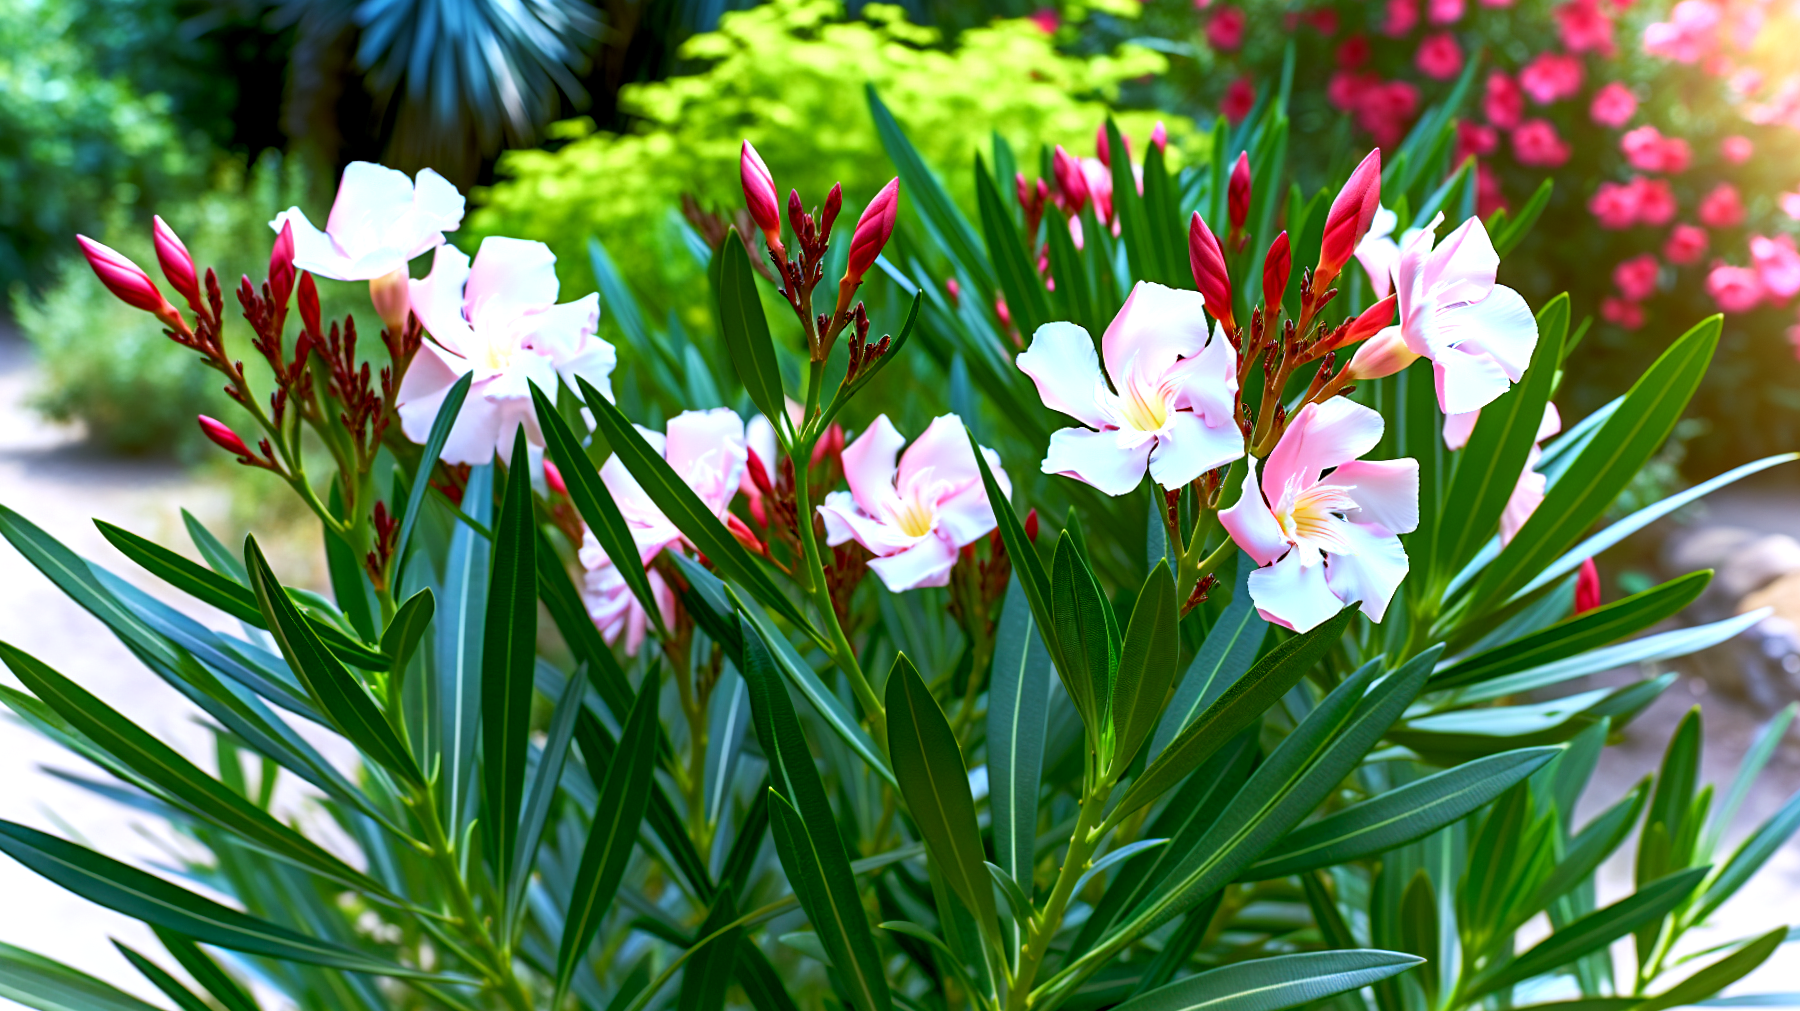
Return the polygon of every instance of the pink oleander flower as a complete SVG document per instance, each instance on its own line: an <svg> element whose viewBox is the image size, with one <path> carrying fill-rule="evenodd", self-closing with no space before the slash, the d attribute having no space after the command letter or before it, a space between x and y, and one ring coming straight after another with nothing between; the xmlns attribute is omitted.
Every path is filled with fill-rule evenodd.
<svg viewBox="0 0 1800 1011"><path fill-rule="evenodd" d="M1717 229L1733 227L1742 224L1745 214L1741 199L1736 188L1729 183L1720 183L1703 198L1698 209L1699 220L1707 227Z"/></svg>
<svg viewBox="0 0 1800 1011"><path fill-rule="evenodd" d="M1638 303L1614 296L1608 296L1602 299L1600 310L1602 318L1606 321L1627 330L1636 330L1642 326L1645 318L1642 306Z"/></svg>
<svg viewBox="0 0 1800 1011"><path fill-rule="evenodd" d="M832 492L817 509L825 525L828 544L835 546L854 540L876 556L868 565L892 592L947 585L959 549L990 533L997 526L964 425L956 415L941 415L902 453L906 441L884 414L842 452L847 491ZM1010 497L1010 485L996 453L983 447L983 453L1002 492Z"/></svg>
<svg viewBox="0 0 1800 1011"><path fill-rule="evenodd" d="M1053 8L1041 8L1026 17L1044 34L1055 34L1061 25L1060 14Z"/></svg>
<svg viewBox="0 0 1800 1011"><path fill-rule="evenodd" d="M771 173L755 148L747 139L742 142L740 153L740 178L748 212L758 228L763 232L767 245L781 256L785 253L781 240L781 218L779 194Z"/></svg>
<svg viewBox="0 0 1800 1011"><path fill-rule="evenodd" d="M1242 45L1247 23L1247 18L1243 10L1237 7L1225 6L1216 11L1209 21L1206 30L1207 39L1210 46L1221 51L1235 51Z"/></svg>
<svg viewBox="0 0 1800 1011"><path fill-rule="evenodd" d="M1800 292L1800 253L1796 252L1795 240L1789 235L1780 235L1773 239L1758 235L1750 237L1749 246L1753 264L1761 285L1772 301L1784 301Z"/></svg>
<svg viewBox="0 0 1800 1011"><path fill-rule="evenodd" d="M1602 181L1587 206L1602 228L1612 230L1628 229L1638 221L1640 193L1633 185Z"/></svg>
<svg viewBox="0 0 1800 1011"><path fill-rule="evenodd" d="M1521 296L1513 289L1495 284L1499 258L1480 218L1470 218L1434 247L1435 231L1442 215L1429 226L1406 238L1391 269L1401 322L1382 331L1360 348L1347 369L1354 379L1371 379L1391 374L1420 357L1432 359L1440 408L1447 414L1474 411L1497 398L1521 378L1539 338L1534 316Z"/></svg>
<svg viewBox="0 0 1800 1011"><path fill-rule="evenodd" d="M1625 133L1620 139L1620 149L1630 164L1641 171L1674 174L1679 174L1688 168L1691 158L1691 149L1686 139L1665 137L1654 126L1644 125Z"/></svg>
<svg viewBox="0 0 1800 1011"><path fill-rule="evenodd" d="M1241 77L1232 81L1227 87L1220 101L1220 112L1233 125L1241 123L1254 107L1256 95L1254 81L1249 77Z"/></svg>
<svg viewBox="0 0 1800 1011"><path fill-rule="evenodd" d="M1595 52L1608 57L1615 55L1616 49L1613 39L1613 25L1611 17L1600 5L1598 0L1570 0L1556 7L1555 14L1559 24L1563 45L1571 53Z"/></svg>
<svg viewBox="0 0 1800 1011"><path fill-rule="evenodd" d="M1088 426L1065 428L1053 433L1042 471L1072 477L1116 497L1138 487L1146 471L1163 488L1180 488L1205 472L1244 456L1243 438L1233 419L1237 389L1235 354L1216 324L1209 342L1201 294L1140 281L1101 339L1105 374L1088 332L1073 323L1055 322L1039 327L1028 350L1017 358L1018 367L1033 379L1045 405Z"/></svg>
<svg viewBox="0 0 1800 1011"><path fill-rule="evenodd" d="M1461 72L1463 65L1463 53L1453 34L1446 31L1429 34L1425 37L1415 55L1415 65L1422 74L1435 80L1447 80L1455 77Z"/></svg>
<svg viewBox="0 0 1800 1011"><path fill-rule="evenodd" d="M1733 313L1747 312L1757 307L1765 296L1759 273L1753 268L1721 264L1712 268L1706 279L1707 292L1724 312Z"/></svg>
<svg viewBox="0 0 1800 1011"><path fill-rule="evenodd" d="M1308 13L1306 17L1307 23L1321 34L1328 37L1336 34L1340 27L1338 14L1335 9L1327 7L1314 10Z"/></svg>
<svg viewBox="0 0 1800 1011"><path fill-rule="evenodd" d="M1524 109L1523 93L1515 80L1503 72L1494 72L1489 75L1485 87L1483 105L1484 115L1488 122L1501 130L1509 130L1517 127L1522 120Z"/></svg>
<svg viewBox="0 0 1800 1011"><path fill-rule="evenodd" d="M1731 135L1722 139L1720 147L1721 156L1729 163L1735 165L1741 165L1746 163L1753 157L1755 149L1754 143L1748 137L1741 135Z"/></svg>
<svg viewBox="0 0 1800 1011"><path fill-rule="evenodd" d="M1477 163L1476 172L1477 195L1476 200L1477 213L1486 220L1495 212L1506 207L1505 201L1499 176L1488 163Z"/></svg>
<svg viewBox="0 0 1800 1011"><path fill-rule="evenodd" d="M409 282L412 308L433 340L424 342L401 384L398 409L404 434L415 443L424 443L446 392L464 373L475 373L469 394L445 444L442 459L449 464L485 464L497 453L509 456L516 428L523 423L532 446L545 445L533 410L530 383L552 392L559 377L573 388L578 376L610 395L610 375L617 359L613 345L594 336L599 316L598 296L592 293L574 302L559 304L554 254L541 242L490 236L484 239L473 262L455 246L439 245L429 276Z"/></svg>
<svg viewBox="0 0 1800 1011"><path fill-rule="evenodd" d="M1539 55L1519 72L1519 86L1537 105L1548 105L1579 93L1583 78L1582 63L1575 57L1567 54L1546 52Z"/></svg>
<svg viewBox="0 0 1800 1011"><path fill-rule="evenodd" d="M1638 223L1659 227L1672 221L1679 209L1669 182L1663 179L1649 179L1642 177L1634 177L1630 184L1635 192L1638 211Z"/></svg>
<svg viewBox="0 0 1800 1011"><path fill-rule="evenodd" d="M1554 404L1546 402L1542 419L1527 460L1500 520L1500 537L1502 545L1509 543L1543 500L1547 485L1547 477L1536 470L1542 455L1540 444L1561 430L1561 418ZM1446 416L1443 435L1447 448L1457 450L1463 448L1472 434L1480 411Z"/></svg>
<svg viewBox="0 0 1800 1011"><path fill-rule="evenodd" d="M1399 142L1418 110L1419 92L1416 85L1402 80L1394 80L1379 84L1364 91L1359 97L1355 114L1357 125L1366 130L1380 147L1390 147Z"/></svg>
<svg viewBox="0 0 1800 1011"><path fill-rule="evenodd" d="M161 269L173 288L198 312L204 305L201 294L197 270L191 255L180 238L160 216L153 216L153 243Z"/></svg>
<svg viewBox="0 0 1800 1011"><path fill-rule="evenodd" d="M1522 165L1530 167L1556 168L1566 163L1572 154L1572 146L1558 135L1553 125L1546 119L1532 119L1524 122L1511 133L1511 140L1515 158Z"/></svg>
<svg viewBox="0 0 1800 1011"><path fill-rule="evenodd" d="M1236 544L1261 566L1247 577L1252 600L1266 620L1301 633L1315 627L1347 605L1360 602L1362 612L1377 623L1410 566L1398 536L1418 527L1419 468L1416 460L1365 461L1358 459L1378 444L1385 425L1379 413L1340 397L1306 406L1296 414L1266 462L1259 482L1256 459L1251 459L1238 502L1218 515Z"/></svg>
<svg viewBox="0 0 1800 1011"><path fill-rule="evenodd" d="M1320 258L1312 280L1314 296L1322 296L1371 230L1380 211L1381 154L1377 147L1366 155L1334 198L1328 210L1322 235Z"/></svg>
<svg viewBox="0 0 1800 1011"><path fill-rule="evenodd" d="M1500 9L1512 7L1517 0L1480 0L1481 6L1491 8Z"/></svg>
<svg viewBox="0 0 1800 1011"><path fill-rule="evenodd" d="M1420 17L1419 0L1387 0L1385 9L1386 15L1382 30L1384 34L1394 38L1401 38L1411 33L1418 25Z"/></svg>
<svg viewBox="0 0 1800 1011"><path fill-rule="evenodd" d="M1378 299L1386 298L1393 292L1392 268L1399 258L1401 247L1423 230L1409 227L1396 240L1394 233L1399 221L1395 211L1379 206L1366 233L1355 249L1355 257L1364 270Z"/></svg>
<svg viewBox="0 0 1800 1011"><path fill-rule="evenodd" d="M1366 91L1381 86L1381 80L1376 73L1344 69L1337 69L1327 79L1326 96L1329 104L1341 111L1354 112Z"/></svg>
<svg viewBox="0 0 1800 1011"><path fill-rule="evenodd" d="M727 510L739 486L747 455L743 422L730 408L718 408L706 411L687 411L669 420L666 435L639 427L639 432L716 517L726 521L740 537L749 533ZM590 616L610 644L625 635L627 653L636 654L648 626L648 616L612 560L589 531L578 554L585 571L582 595ZM672 522L661 511L615 454L600 470L600 478L620 510L639 556L635 563L647 567L667 548L692 548ZM650 569L649 582L665 623L674 619L674 594L656 570Z"/></svg>
<svg viewBox="0 0 1800 1011"><path fill-rule="evenodd" d="M374 280L406 267L412 259L445 243L444 233L460 228L466 201L453 185L431 169L421 169L415 182L399 171L369 162L352 162L345 168L324 232L314 227L298 207L289 208L269 223L278 234L285 225L293 225L295 268L340 281Z"/></svg>
<svg viewBox="0 0 1800 1011"><path fill-rule="evenodd" d="M1452 165L1460 165L1465 158L1472 156L1481 157L1493 154L1499 147L1499 133L1495 127L1468 120L1458 120L1457 126L1455 150Z"/></svg>
<svg viewBox="0 0 1800 1011"><path fill-rule="evenodd" d="M199 415L196 420L205 437L221 448L239 457L254 459L254 455L237 433L224 423L205 415Z"/></svg>
<svg viewBox="0 0 1800 1011"><path fill-rule="evenodd" d="M1434 25L1445 26L1452 25L1461 20L1465 13L1465 0L1428 0L1427 15L1429 22Z"/></svg>
<svg viewBox="0 0 1800 1011"><path fill-rule="evenodd" d="M1800 192L1785 192L1778 195L1778 203L1784 213L1791 219L1800 220Z"/></svg>
<svg viewBox="0 0 1800 1011"><path fill-rule="evenodd" d="M1371 47L1367 37L1360 33L1350 35L1334 49L1334 57L1337 67L1347 70L1359 69L1371 57Z"/></svg>
<svg viewBox="0 0 1800 1011"><path fill-rule="evenodd" d="M1683 223L1675 226L1663 248L1663 255L1670 263L1678 265L1691 265L1699 262L1708 246L1708 234L1704 229L1697 226Z"/></svg>
<svg viewBox="0 0 1800 1011"><path fill-rule="evenodd" d="M1590 118L1597 124L1615 129L1623 127L1636 114L1638 102L1634 94L1622 84L1615 81L1607 84L1597 92L1590 106Z"/></svg>
<svg viewBox="0 0 1800 1011"><path fill-rule="evenodd" d="M1718 43L1718 29L1723 16L1719 7L1709 0L1683 0L1672 7L1670 21L1653 23L1645 27L1642 38L1644 50L1649 54L1688 64L1697 63L1714 51Z"/></svg>
<svg viewBox="0 0 1800 1011"><path fill-rule="evenodd" d="M1654 254L1646 253L1626 260L1617 265L1613 272L1613 280L1623 297L1634 302L1642 302L1655 292L1661 268Z"/></svg>

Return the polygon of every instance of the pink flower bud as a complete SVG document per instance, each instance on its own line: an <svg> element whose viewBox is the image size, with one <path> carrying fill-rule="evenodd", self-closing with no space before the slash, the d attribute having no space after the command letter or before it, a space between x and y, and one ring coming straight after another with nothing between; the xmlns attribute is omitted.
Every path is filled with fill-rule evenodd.
<svg viewBox="0 0 1800 1011"><path fill-rule="evenodd" d="M569 495L568 488L557 467L551 460L545 459L543 463L545 481L548 488L554 493L565 497Z"/></svg>
<svg viewBox="0 0 1800 1011"><path fill-rule="evenodd" d="M753 485L761 495L774 495L774 489L766 468L758 453L752 448L747 450L746 468Z"/></svg>
<svg viewBox="0 0 1800 1011"><path fill-rule="evenodd" d="M273 301L278 308L286 307L295 282L294 253L295 248L291 222L286 222L283 227L271 251L268 279Z"/></svg>
<svg viewBox="0 0 1800 1011"><path fill-rule="evenodd" d="M746 139L742 144L740 154L740 175L748 210L757 227L761 229L771 249L780 250L781 215L778 192L770 172L752 145Z"/></svg>
<svg viewBox="0 0 1800 1011"><path fill-rule="evenodd" d="M827 236L832 232L836 218L842 209L842 191L841 184L835 183L826 198L820 222L820 235Z"/></svg>
<svg viewBox="0 0 1800 1011"><path fill-rule="evenodd" d="M321 312L319 299L315 281L309 272L301 272L297 288L296 303L300 313L304 331L309 335L322 336Z"/></svg>
<svg viewBox="0 0 1800 1011"><path fill-rule="evenodd" d="M1323 293L1329 287L1366 233L1379 206L1381 166L1380 148L1371 151L1358 166L1332 203L1327 216L1322 239L1321 257L1313 278L1313 294Z"/></svg>
<svg viewBox="0 0 1800 1011"><path fill-rule="evenodd" d="M864 210L853 233L844 282L852 284L859 283L891 237L896 220L898 197L898 178L890 180Z"/></svg>
<svg viewBox="0 0 1800 1011"><path fill-rule="evenodd" d="M220 447L239 457L254 458L252 453L243 441L230 427L215 419L201 414L197 420L205 436Z"/></svg>
<svg viewBox="0 0 1800 1011"><path fill-rule="evenodd" d="M1343 347L1372 337L1387 327L1392 323L1397 302L1397 295L1390 294L1365 310L1351 322L1341 338L1333 343L1334 348Z"/></svg>
<svg viewBox="0 0 1800 1011"><path fill-rule="evenodd" d="M370 298L374 308L386 327L391 333L398 334L403 333L410 308L409 281L407 268L403 266L369 281Z"/></svg>
<svg viewBox="0 0 1800 1011"><path fill-rule="evenodd" d="M160 216L153 216L153 240L161 269L173 288L184 297L190 306L197 312L202 311L203 303L194 262L182 241Z"/></svg>
<svg viewBox="0 0 1800 1011"><path fill-rule="evenodd" d="M1263 288L1265 304L1273 309L1282 303L1290 276L1292 259L1288 232L1282 231L1267 250L1263 271Z"/></svg>
<svg viewBox="0 0 1800 1011"><path fill-rule="evenodd" d="M1197 288L1203 297L1207 311L1228 330L1236 330L1232 312L1232 288L1222 249L1216 236L1196 211L1190 220L1189 239L1190 264Z"/></svg>
<svg viewBox="0 0 1800 1011"><path fill-rule="evenodd" d="M1150 145L1165 155L1168 141L1167 130L1163 122L1159 120L1154 126L1150 136Z"/></svg>
<svg viewBox="0 0 1800 1011"><path fill-rule="evenodd" d="M147 274L131 260L107 246L82 235L77 235L77 240L91 267L102 282L113 294L128 305L160 316L169 306Z"/></svg>
<svg viewBox="0 0 1800 1011"><path fill-rule="evenodd" d="M1097 157L1101 164L1109 168L1111 167L1109 138L1106 123L1102 122L1097 130L1096 145ZM1121 140L1128 162L1130 157L1129 139L1121 135Z"/></svg>
<svg viewBox="0 0 1800 1011"><path fill-rule="evenodd" d="M960 304L960 296L961 288L959 282L953 277L945 280L945 292L948 300L952 308L957 308Z"/></svg>
<svg viewBox="0 0 1800 1011"><path fill-rule="evenodd" d="M1597 567L1592 558L1584 560L1579 570L1574 595L1574 613L1578 615L1594 609L1601 605L1601 582Z"/></svg>
<svg viewBox="0 0 1800 1011"><path fill-rule="evenodd" d="M1408 347L1396 327L1379 332L1377 336L1360 346L1344 371L1352 381L1381 378L1398 373L1421 357Z"/></svg>
<svg viewBox="0 0 1800 1011"><path fill-rule="evenodd" d="M1090 195L1085 175L1078 160L1069 155L1059 144L1054 151L1053 168L1064 211L1072 216L1079 215L1086 206Z"/></svg>
<svg viewBox="0 0 1800 1011"><path fill-rule="evenodd" d="M1236 231L1243 229L1247 220L1251 199L1251 173L1247 153L1241 152L1230 176L1228 188L1228 211L1231 230Z"/></svg>

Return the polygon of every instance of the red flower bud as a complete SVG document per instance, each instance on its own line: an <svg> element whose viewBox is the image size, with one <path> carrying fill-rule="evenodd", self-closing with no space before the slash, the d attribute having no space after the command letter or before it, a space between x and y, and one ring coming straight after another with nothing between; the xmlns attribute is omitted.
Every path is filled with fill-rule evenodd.
<svg viewBox="0 0 1800 1011"><path fill-rule="evenodd" d="M253 455L241 438L230 427L215 419L201 414L197 420L205 436L220 447L240 457L253 458Z"/></svg>
<svg viewBox="0 0 1800 1011"><path fill-rule="evenodd" d="M1208 312L1228 330L1236 330L1232 312L1232 286L1220 244L1199 213L1195 212L1190 220L1189 239L1190 264L1197 288L1202 295Z"/></svg>
<svg viewBox="0 0 1800 1011"><path fill-rule="evenodd" d="M1238 231L1244 228L1249 213L1252 191L1251 171L1247 153L1241 152L1230 176L1228 188L1228 210L1230 226L1233 231Z"/></svg>
<svg viewBox="0 0 1800 1011"><path fill-rule="evenodd" d="M775 492L764 463L754 449L747 449L747 471L754 486L760 495L771 495ZM758 504L753 502L753 508Z"/></svg>
<svg viewBox="0 0 1800 1011"><path fill-rule="evenodd" d="M553 493L567 497L569 493L567 486L558 469L552 461L545 459L543 463L545 481L547 486Z"/></svg>
<svg viewBox="0 0 1800 1011"><path fill-rule="evenodd" d="M781 224L778 192L770 172L752 145L745 139L740 149L740 175L748 210L757 227L761 229L770 248L778 251L782 249L780 240Z"/></svg>
<svg viewBox="0 0 1800 1011"><path fill-rule="evenodd" d="M1102 122L1098 128L1096 141L1097 157L1100 162L1109 168L1111 167L1109 138L1106 123ZM1121 140L1128 162L1130 156L1129 139L1121 135Z"/></svg>
<svg viewBox="0 0 1800 1011"><path fill-rule="evenodd" d="M1014 325L1010 311L1003 296L996 294L995 301L995 313L1002 326L1009 329Z"/></svg>
<svg viewBox="0 0 1800 1011"><path fill-rule="evenodd" d="M1064 211L1072 216L1081 214L1090 197L1085 175L1078 161L1067 153L1059 144L1054 151L1053 168Z"/></svg>
<svg viewBox="0 0 1800 1011"><path fill-rule="evenodd" d="M834 183L825 201L820 224L820 236L828 236L832 230L836 219L841 210L842 204L842 193L841 184Z"/></svg>
<svg viewBox="0 0 1800 1011"><path fill-rule="evenodd" d="M322 339L321 312L319 299L315 281L309 272L301 272L297 288L296 303L300 313L305 333Z"/></svg>
<svg viewBox="0 0 1800 1011"><path fill-rule="evenodd" d="M185 246L173 230L158 216L153 216L153 240L161 269L171 285L197 313L202 311L203 303L194 262Z"/></svg>
<svg viewBox="0 0 1800 1011"><path fill-rule="evenodd" d="M1392 294L1373 304L1350 323L1342 338L1333 343L1333 349L1346 346L1369 338L1383 330L1392 322L1397 301L1397 295Z"/></svg>
<svg viewBox="0 0 1800 1011"><path fill-rule="evenodd" d="M1038 539L1039 527L1039 518L1037 509L1033 508L1029 510L1024 523L1024 529L1028 540L1034 543Z"/></svg>
<svg viewBox="0 0 1800 1011"><path fill-rule="evenodd" d="M285 308L292 292L295 281L294 253L294 241L291 222L286 222L272 248L268 277L272 299L278 308Z"/></svg>
<svg viewBox="0 0 1800 1011"><path fill-rule="evenodd" d="M1292 259L1288 232L1282 231L1268 249L1263 268L1263 282L1264 304L1274 311L1283 300L1291 271Z"/></svg>
<svg viewBox="0 0 1800 1011"><path fill-rule="evenodd" d="M946 295L952 308L957 308L960 304L960 293L961 289L958 281L954 277L946 279L945 288Z"/></svg>
<svg viewBox="0 0 1800 1011"><path fill-rule="evenodd" d="M843 283L854 284L860 282L891 236L896 221L898 196L898 178L890 180L864 210L856 226L852 239Z"/></svg>
<svg viewBox="0 0 1800 1011"><path fill-rule="evenodd" d="M734 514L727 513L725 518L728 530L745 548L758 555L766 554L766 548L763 544L743 521Z"/></svg>
<svg viewBox="0 0 1800 1011"><path fill-rule="evenodd" d="M1380 148L1371 151L1357 167L1331 205L1325 222L1320 259L1313 278L1313 293L1319 294L1325 291L1351 257L1357 245L1366 233L1379 206L1381 167Z"/></svg>
<svg viewBox="0 0 1800 1011"><path fill-rule="evenodd" d="M77 235L77 241L90 265L105 287L126 304L162 318L175 314L175 310L163 297L146 272L129 259L111 248L84 236Z"/></svg>
<svg viewBox="0 0 1800 1011"><path fill-rule="evenodd" d="M1165 155L1168 141L1166 128L1163 122L1159 120L1155 125L1150 136L1150 145Z"/></svg>
<svg viewBox="0 0 1800 1011"><path fill-rule="evenodd" d="M1578 615L1594 609L1601 605L1601 582L1597 567L1591 557L1584 560L1579 570L1574 595L1574 613Z"/></svg>
<svg viewBox="0 0 1800 1011"><path fill-rule="evenodd" d="M834 423L827 428L823 437L815 443L811 459L811 466L817 466L828 458L835 460L841 456L845 443L844 432L841 425Z"/></svg>

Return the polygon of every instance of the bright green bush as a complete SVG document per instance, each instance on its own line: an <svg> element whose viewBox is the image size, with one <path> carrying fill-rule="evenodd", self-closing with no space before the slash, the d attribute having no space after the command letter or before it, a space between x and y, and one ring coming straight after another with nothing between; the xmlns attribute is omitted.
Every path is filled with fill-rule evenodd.
<svg viewBox="0 0 1800 1011"><path fill-rule="evenodd" d="M723 18L719 31L690 39L681 56L713 63L702 73L626 89L620 101L643 122L633 134L594 132L590 120L572 120L554 128L569 143L555 151L515 151L501 157L502 182L477 196L486 206L470 222L475 232L541 239L557 250L565 284L584 291L593 284L585 250L590 235L604 241L632 285L660 303L699 272L693 257L661 253L680 249L673 212L686 192L708 207L739 207L737 157L742 138L754 143L784 191L794 186L813 207L835 180L844 184L847 222L891 175L863 97L864 81L878 89L933 165L963 165L998 132L1022 153L1060 142L1079 154L1092 154L1095 131L1122 83L1166 70L1166 57L1132 45L1086 59L1058 53L1051 38L1029 20L1004 20L964 33L947 49L937 31L906 22L899 7L870 4L859 21L845 21L836 0L781 0ZM1158 116L1144 111L1117 113L1121 129L1141 145ZM973 176L960 172L945 181L957 202L973 211ZM1194 137L1190 121L1165 116L1177 165L1182 143Z"/></svg>

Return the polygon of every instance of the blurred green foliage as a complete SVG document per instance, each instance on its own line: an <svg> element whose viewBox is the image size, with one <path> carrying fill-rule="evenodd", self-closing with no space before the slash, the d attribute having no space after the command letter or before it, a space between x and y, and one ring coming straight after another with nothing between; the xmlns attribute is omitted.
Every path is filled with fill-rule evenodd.
<svg viewBox="0 0 1800 1011"><path fill-rule="evenodd" d="M565 121L552 129L565 144L552 151L511 151L499 161L500 184L476 194L480 209L463 234L505 234L547 241L557 253L566 291L588 291L594 283L585 247L590 235L602 239L631 286L656 307L704 310L703 302L677 295L701 280L698 260L681 252L680 197L692 193L703 208L730 213L742 205L737 166L740 141L754 143L783 192L796 187L809 208L819 204L834 181L843 183L846 205L838 229L845 229L892 172L870 118L861 85L871 82L903 123L931 165L964 167L997 131L1014 146L1032 177L1039 144L1063 144L1076 154L1092 155L1095 132L1124 83L1167 71L1166 57L1130 44L1081 58L1058 51L1055 37L1028 20L1001 20L962 33L948 46L938 30L909 23L897 6L869 4L859 20L845 20L836 0L778 0L751 10L725 15L718 31L693 37L681 50L682 58L712 62L702 73L624 89L621 100L640 125L626 135L595 131L588 120ZM1170 132L1172 164L1180 164L1180 147L1196 140L1190 121L1138 110L1116 113L1121 129L1141 146L1159 117ZM944 180L952 197L973 213L973 175L958 170Z"/></svg>
<svg viewBox="0 0 1800 1011"><path fill-rule="evenodd" d="M34 347L42 378L32 403L52 420L82 423L95 446L118 453L170 453L188 460L209 448L193 419L205 413L237 425L243 418L223 393L221 376L204 366L198 355L168 339L158 321L110 296L81 257L62 258L41 295L15 289L11 306L21 329ZM252 170L228 161L215 171L211 186L196 198L160 204L157 209L183 239L203 273L209 265L218 272L229 320L237 320L236 283L245 274L260 282L267 272L271 209L307 204L308 178L300 163L269 153ZM159 278L147 213L114 209L104 240L150 271L171 300L180 300ZM366 287L322 280L319 291L327 318L366 308ZM246 345L239 356L253 373L264 364ZM227 341L244 341L247 327L227 326Z"/></svg>

